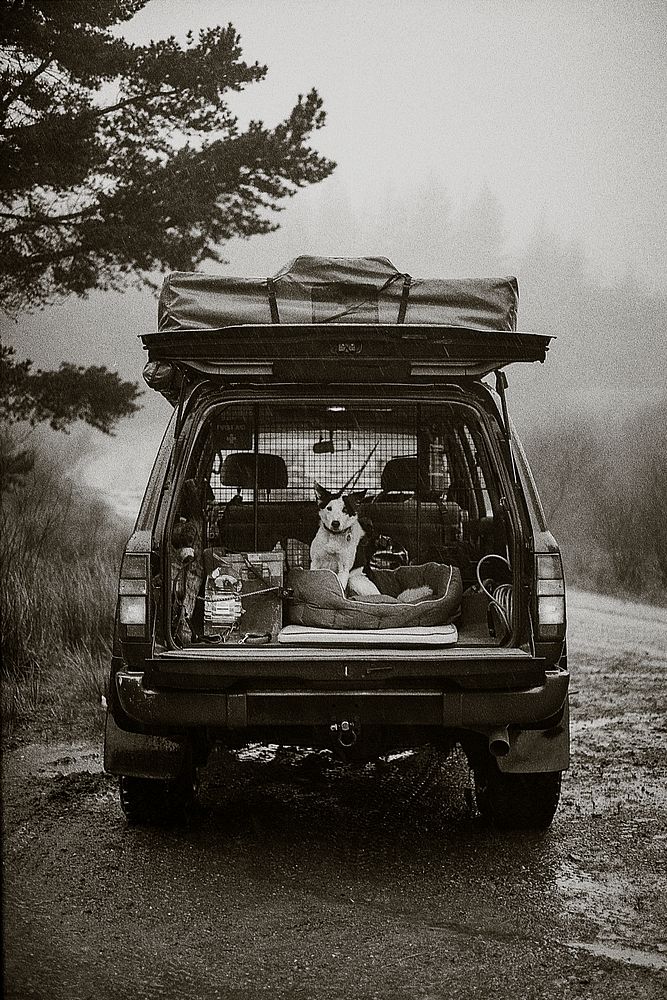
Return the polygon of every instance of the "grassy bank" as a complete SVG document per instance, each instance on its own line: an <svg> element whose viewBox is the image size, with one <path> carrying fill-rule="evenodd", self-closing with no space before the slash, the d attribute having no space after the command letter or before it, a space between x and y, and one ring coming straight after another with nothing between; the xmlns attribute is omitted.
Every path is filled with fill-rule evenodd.
<svg viewBox="0 0 667 1000"><path fill-rule="evenodd" d="M2 686L2 715L5 734L31 722L46 729L74 725L98 725L108 671L118 570L124 542L131 526L119 522L101 498L76 477L70 478L62 453L41 450L31 471L3 484L0 519Z"/></svg>

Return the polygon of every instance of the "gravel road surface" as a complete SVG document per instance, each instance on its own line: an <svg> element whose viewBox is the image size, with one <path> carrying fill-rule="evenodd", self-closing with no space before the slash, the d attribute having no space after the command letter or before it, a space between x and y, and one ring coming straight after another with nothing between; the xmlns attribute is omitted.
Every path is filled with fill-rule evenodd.
<svg viewBox="0 0 667 1000"><path fill-rule="evenodd" d="M662 998L667 997L667 719L666 715L667 611L577 592L570 593L573 760L556 818L548 834L500 834L484 829L471 804L470 775L460 753L444 759L423 752L350 772L331 762L316 768L312 757L253 748L240 756L216 752L204 774L199 808L185 830L128 828L120 812L115 780L101 772L101 746L82 742L18 745L5 751L3 767L3 844L4 996L16 1000L105 998L355 998L453 1000L457 998Z"/></svg>

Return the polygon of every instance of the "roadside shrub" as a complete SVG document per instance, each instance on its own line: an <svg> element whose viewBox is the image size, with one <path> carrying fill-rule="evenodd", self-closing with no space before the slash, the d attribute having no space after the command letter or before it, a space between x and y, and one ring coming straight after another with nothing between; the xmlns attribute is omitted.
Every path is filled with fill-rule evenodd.
<svg viewBox="0 0 667 1000"><path fill-rule="evenodd" d="M567 425L535 429L526 436L525 444L543 500L549 524L562 546L568 579L579 586L623 596L633 596L665 604L667 584L667 400L643 406L631 420L594 421L575 414Z"/></svg>
<svg viewBox="0 0 667 1000"><path fill-rule="evenodd" d="M4 725L11 728L27 720L61 721L98 711L106 677L112 635L116 584L122 549L130 530L80 478L69 473L64 454L54 447L36 450L31 468L3 483L0 510L0 641L2 653L2 708ZM14 445L5 437L2 442L5 453Z"/></svg>

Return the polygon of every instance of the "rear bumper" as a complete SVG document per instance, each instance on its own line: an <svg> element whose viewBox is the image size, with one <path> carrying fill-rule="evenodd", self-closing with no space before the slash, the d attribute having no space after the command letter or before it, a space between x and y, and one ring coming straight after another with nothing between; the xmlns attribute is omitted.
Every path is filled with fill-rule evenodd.
<svg viewBox="0 0 667 1000"><path fill-rule="evenodd" d="M386 690L365 689L362 685L347 690L271 690L262 685L240 692L152 689L144 686L144 674L122 671L115 676L118 701L124 713L135 722L154 730L181 730L205 727L236 730L259 727L329 725L333 719L356 718L364 725L405 726L440 726L444 728L483 729L493 726L533 726L556 715L562 709L567 697L570 674L565 670L544 671L543 680L538 685L516 690L439 690L434 686Z"/></svg>

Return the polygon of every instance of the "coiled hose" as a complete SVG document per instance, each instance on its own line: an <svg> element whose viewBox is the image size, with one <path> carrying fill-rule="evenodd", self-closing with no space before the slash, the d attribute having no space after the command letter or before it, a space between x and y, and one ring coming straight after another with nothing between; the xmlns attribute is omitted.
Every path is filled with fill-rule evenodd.
<svg viewBox="0 0 667 1000"><path fill-rule="evenodd" d="M513 587L511 583L494 584L492 578L487 578L485 583L482 572L482 566L486 561L493 560L501 562L506 569L512 571L509 561L506 557L493 553L489 553L481 558L478 563L476 569L477 580L482 591L488 598L497 611L508 634L511 630L511 625L513 609Z"/></svg>

